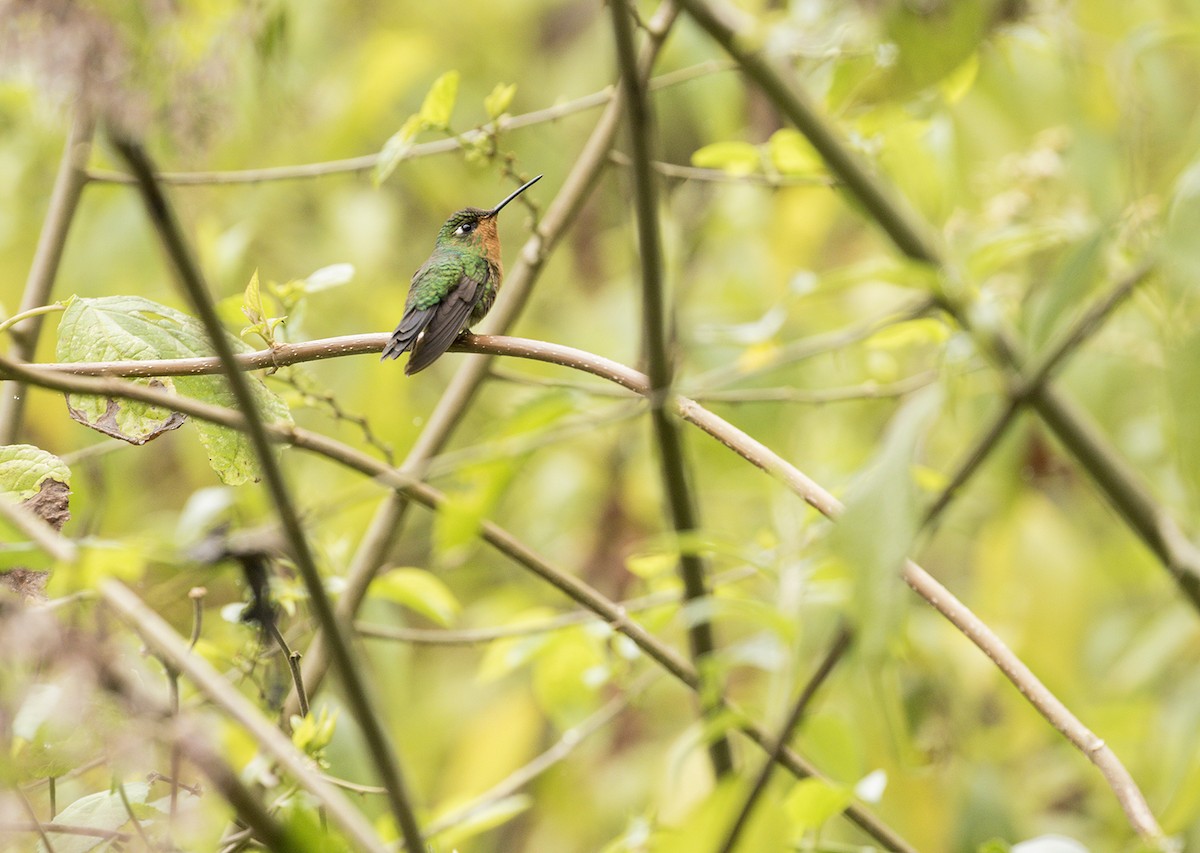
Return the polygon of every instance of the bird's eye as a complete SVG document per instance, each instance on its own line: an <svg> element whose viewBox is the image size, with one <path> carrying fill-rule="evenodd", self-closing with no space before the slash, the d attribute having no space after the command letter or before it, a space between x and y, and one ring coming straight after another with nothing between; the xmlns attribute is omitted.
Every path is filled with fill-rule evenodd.
<svg viewBox="0 0 1200 853"><path fill-rule="evenodd" d="M468 221L459 225L455 231L455 235L463 236L471 233L475 227L475 223Z"/></svg>

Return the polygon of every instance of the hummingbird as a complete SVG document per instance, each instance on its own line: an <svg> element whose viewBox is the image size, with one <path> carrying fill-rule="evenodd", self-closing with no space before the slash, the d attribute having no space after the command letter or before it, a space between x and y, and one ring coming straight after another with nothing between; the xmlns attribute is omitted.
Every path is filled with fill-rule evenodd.
<svg viewBox="0 0 1200 853"><path fill-rule="evenodd" d="M407 350L411 353L405 368L406 375L411 375L429 366L448 349L460 333L481 320L493 305L503 274L496 217L503 208L543 176L539 175L520 187L491 209L465 208L450 216L439 231L432 254L413 275L402 319L382 352L381 360L394 359Z"/></svg>

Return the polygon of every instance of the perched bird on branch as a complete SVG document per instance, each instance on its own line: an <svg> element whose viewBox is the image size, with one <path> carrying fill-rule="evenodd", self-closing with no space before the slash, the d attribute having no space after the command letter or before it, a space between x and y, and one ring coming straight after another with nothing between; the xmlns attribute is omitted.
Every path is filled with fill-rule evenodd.
<svg viewBox="0 0 1200 853"><path fill-rule="evenodd" d="M496 216L505 206L542 177L537 175L491 209L465 208L453 214L440 228L432 254L412 277L403 317L383 351L381 360L394 359L406 351L411 353L404 372L411 375L429 366L449 348L459 334L484 317L493 304L503 276Z"/></svg>

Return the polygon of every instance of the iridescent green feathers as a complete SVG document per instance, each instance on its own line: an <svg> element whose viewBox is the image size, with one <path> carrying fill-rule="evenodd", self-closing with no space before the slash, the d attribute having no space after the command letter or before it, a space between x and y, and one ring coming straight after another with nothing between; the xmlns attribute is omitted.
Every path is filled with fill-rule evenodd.
<svg viewBox="0 0 1200 853"><path fill-rule="evenodd" d="M502 208L539 179L539 175L519 188L491 210L467 208L455 213L441 226L432 255L413 275L403 317L384 349L381 359L394 359L407 350L411 354L404 373L412 375L430 365L448 349L461 332L484 317L493 304L503 276L496 217Z"/></svg>

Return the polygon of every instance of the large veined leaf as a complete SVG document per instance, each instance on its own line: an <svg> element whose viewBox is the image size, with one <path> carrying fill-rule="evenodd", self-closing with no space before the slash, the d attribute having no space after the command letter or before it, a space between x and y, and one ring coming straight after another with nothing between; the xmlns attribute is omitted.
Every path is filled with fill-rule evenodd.
<svg viewBox="0 0 1200 853"><path fill-rule="evenodd" d="M57 353L60 362L137 360L205 356L213 354L204 328L198 320L166 306L134 295L76 299L65 311L60 322ZM73 418L104 433L139 445L181 425L185 418L178 413L132 401L69 394L68 405ZM196 422L196 427L214 470L225 484L238 484L259 479L258 463L251 445L243 434L212 423ZM227 407L236 405L232 391L223 375L167 377L142 381L206 402ZM251 386L259 409L268 422L292 422L286 405L258 377L251 377ZM248 345L229 336L234 352L248 352Z"/></svg>

